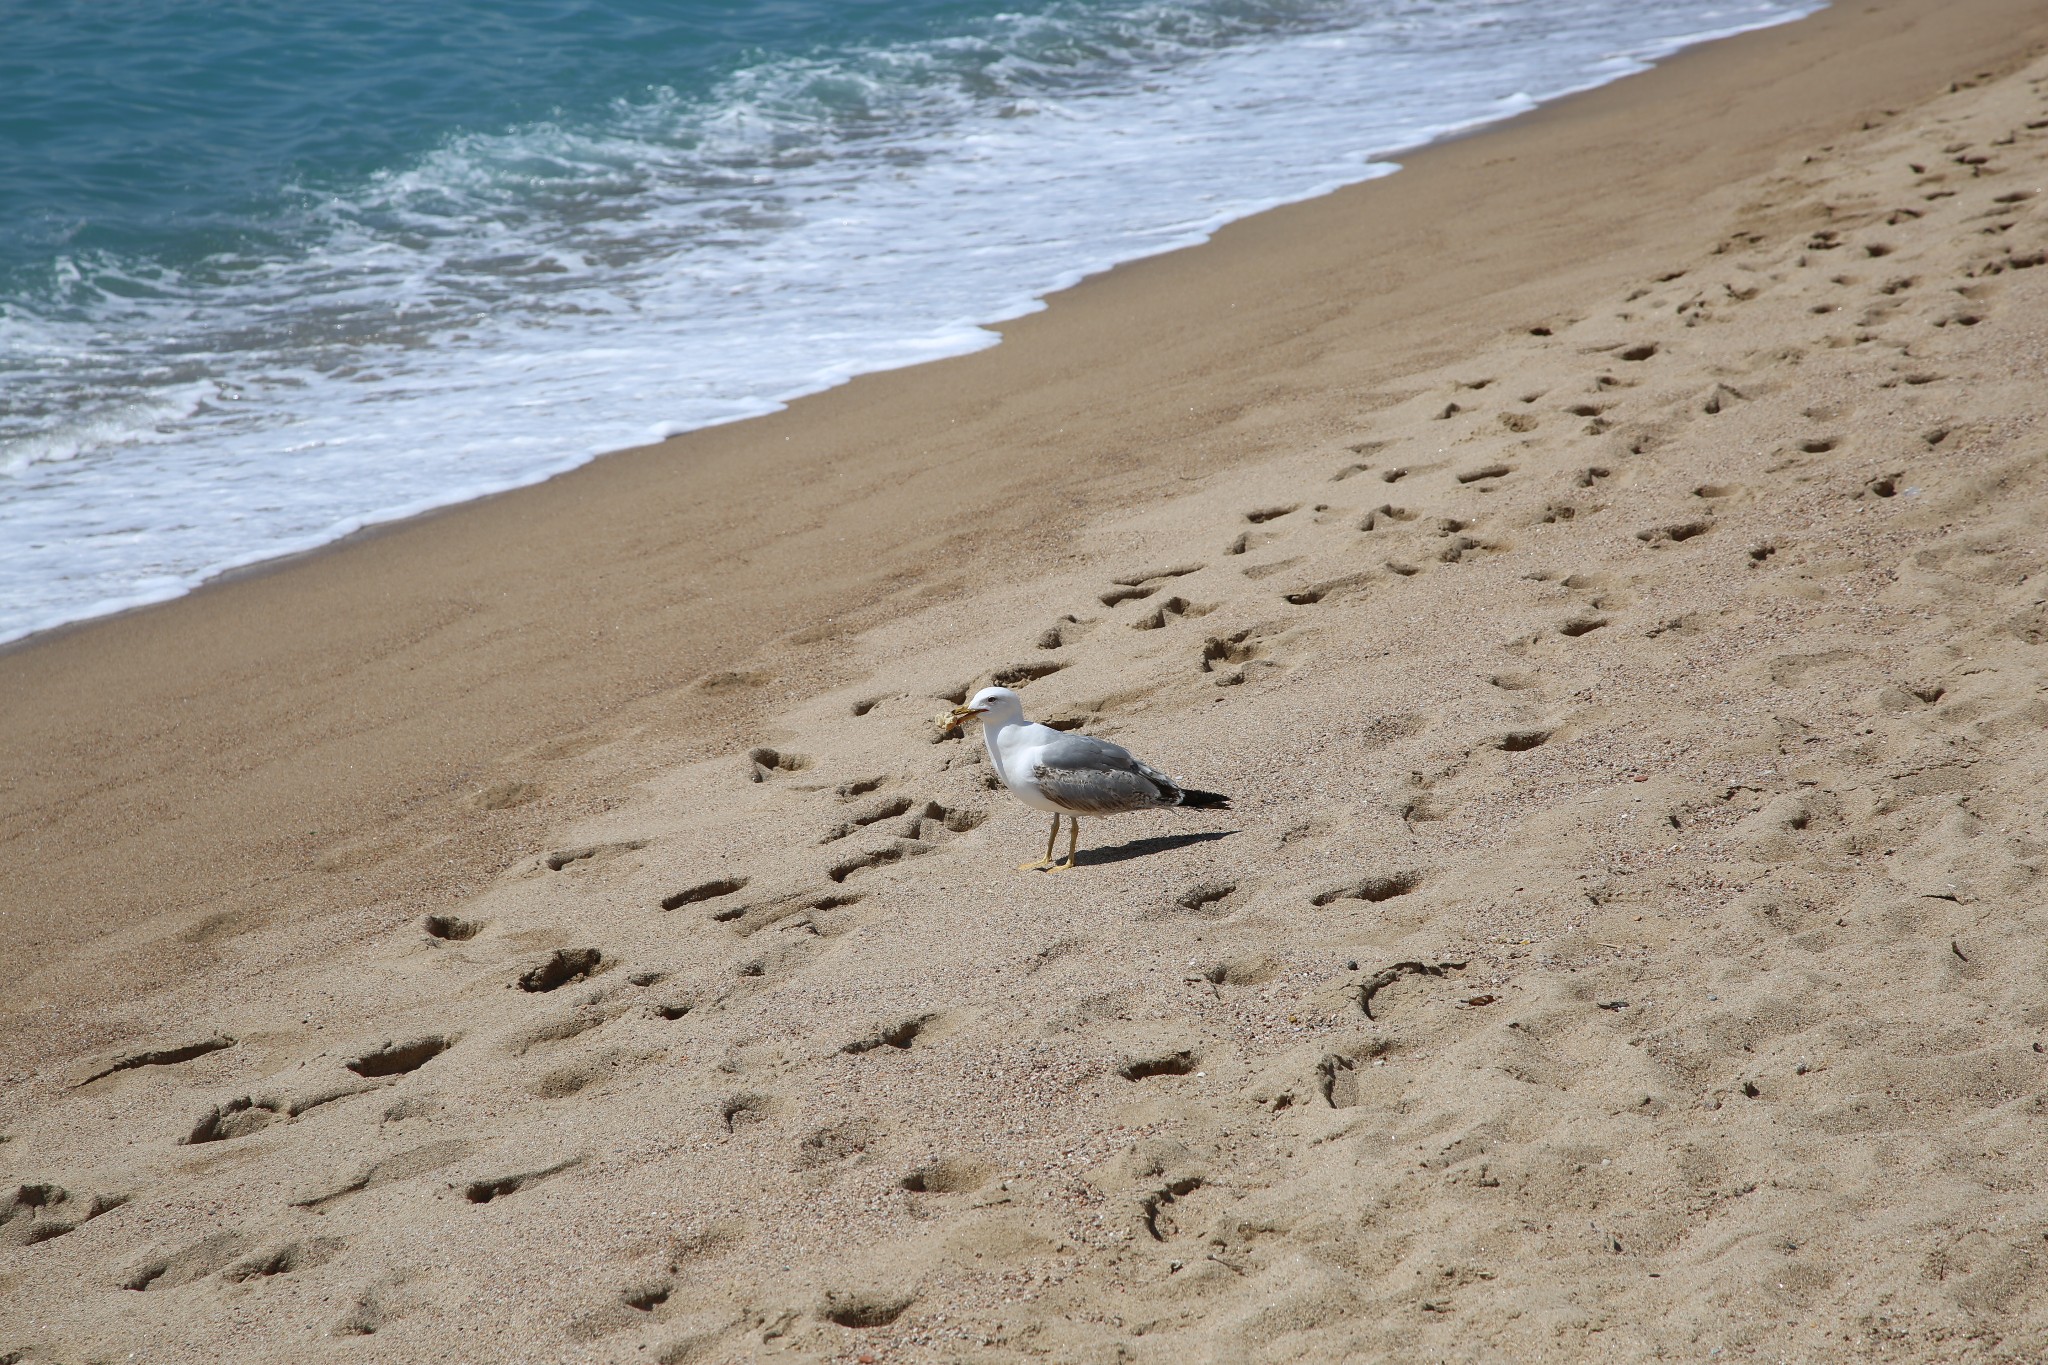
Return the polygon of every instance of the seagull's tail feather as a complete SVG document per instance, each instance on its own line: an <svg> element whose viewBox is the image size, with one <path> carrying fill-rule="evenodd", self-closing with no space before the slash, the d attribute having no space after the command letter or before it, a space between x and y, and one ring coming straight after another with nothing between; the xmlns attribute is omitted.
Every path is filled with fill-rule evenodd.
<svg viewBox="0 0 2048 1365"><path fill-rule="evenodd" d="M1179 805L1199 809L1231 809L1230 798L1225 795L1206 791L1182 789Z"/></svg>

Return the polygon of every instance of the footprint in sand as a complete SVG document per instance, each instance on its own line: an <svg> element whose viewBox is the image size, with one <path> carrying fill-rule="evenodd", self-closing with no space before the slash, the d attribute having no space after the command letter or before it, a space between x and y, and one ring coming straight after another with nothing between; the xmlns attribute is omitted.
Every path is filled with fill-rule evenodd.
<svg viewBox="0 0 2048 1365"><path fill-rule="evenodd" d="M665 1022L676 1022L684 1019L703 1005L704 1001L694 994L677 996L650 1004L648 1008L648 1016Z"/></svg>
<svg viewBox="0 0 2048 1365"><path fill-rule="evenodd" d="M1181 1202L1201 1189L1205 1182L1201 1177L1190 1175L1166 1183L1140 1197L1138 1207L1141 1226L1153 1241L1166 1242L1181 1235L1185 1211L1179 1207Z"/></svg>
<svg viewBox="0 0 2048 1365"><path fill-rule="evenodd" d="M899 837L929 843L943 842L952 836L973 830L987 819L987 811L949 807L937 801L928 801L912 815L907 825L899 831Z"/></svg>
<svg viewBox="0 0 2048 1365"><path fill-rule="evenodd" d="M670 1278L659 1278L626 1285L618 1291L618 1304L632 1314L653 1316L657 1310L668 1303L677 1286L677 1282ZM622 1330L632 1325L632 1317L628 1316L624 1320L610 1322L595 1330Z"/></svg>
<svg viewBox="0 0 2048 1365"><path fill-rule="evenodd" d="M1226 637L1210 637L1205 641L1200 657L1202 671L1214 675L1217 686L1234 686L1246 681L1245 665L1261 659L1263 651L1257 640L1264 627L1251 627Z"/></svg>
<svg viewBox="0 0 2048 1365"><path fill-rule="evenodd" d="M734 976L744 986L757 987L789 979L801 971L819 952L819 939L816 935L787 939L734 965Z"/></svg>
<svg viewBox="0 0 2048 1365"><path fill-rule="evenodd" d="M1708 415L1717 415L1727 410L1735 403L1748 401L1747 396L1740 391L1726 384L1717 383L1702 402L1701 410Z"/></svg>
<svg viewBox="0 0 2048 1365"><path fill-rule="evenodd" d="M448 1050L454 1043L454 1037L436 1033L401 1043L388 1041L344 1063L347 1069L364 1078L383 1078L412 1073Z"/></svg>
<svg viewBox="0 0 2048 1365"><path fill-rule="evenodd" d="M757 783L766 781L779 773L799 771L810 766L810 760L805 756L787 753L768 747L757 747L750 750L748 756L750 780Z"/></svg>
<svg viewBox="0 0 2048 1365"><path fill-rule="evenodd" d="M762 903L738 903L714 909L712 919L729 927L742 938L772 927L797 931L819 937L834 937L851 927L851 916L834 916L831 912L846 909L860 903L864 897L853 891L813 892L781 897Z"/></svg>
<svg viewBox="0 0 2048 1365"><path fill-rule="evenodd" d="M222 1231L210 1235L176 1252L150 1259L123 1276L119 1282L121 1288L137 1292L175 1288L191 1283L226 1267L248 1250L252 1239L237 1231Z"/></svg>
<svg viewBox="0 0 2048 1365"><path fill-rule="evenodd" d="M1391 504L1382 504L1364 517L1358 525L1358 531L1369 532L1388 529L1416 519L1417 513Z"/></svg>
<svg viewBox="0 0 2048 1365"><path fill-rule="evenodd" d="M818 842L823 844L837 841L875 823L903 815L909 811L914 803L912 797L896 796L871 804L821 835ZM725 883L730 890L716 894L728 894L746 884L742 879L732 883ZM675 908L664 902L664 908Z"/></svg>
<svg viewBox="0 0 2048 1365"><path fill-rule="evenodd" d="M725 1097L717 1107L719 1121L724 1131L730 1134L737 1134L748 1128L764 1123L772 1117L775 1106L770 1097L756 1092L740 1092Z"/></svg>
<svg viewBox="0 0 2048 1365"><path fill-rule="evenodd" d="M1230 986L1251 986L1263 984L1278 974L1282 964L1265 954L1251 954L1227 959L1214 963L1201 972L1200 977L1213 987Z"/></svg>
<svg viewBox="0 0 2048 1365"><path fill-rule="evenodd" d="M880 1050L900 1052L910 1050L927 1032L938 1018L936 1013L927 1012L870 1028L841 1046L839 1051L844 1054L859 1055Z"/></svg>
<svg viewBox="0 0 2048 1365"><path fill-rule="evenodd" d="M270 1093L236 1097L209 1108L179 1141L179 1145L197 1145L243 1137L278 1122L284 1122L331 1103L369 1093L383 1087L371 1082L331 1082L292 1096Z"/></svg>
<svg viewBox="0 0 2048 1365"><path fill-rule="evenodd" d="M1130 1056L1119 1061L1113 1068L1116 1075L1127 1081L1138 1082L1159 1077L1172 1077L1185 1076L1194 1072L1200 1064L1200 1057L1194 1050L1184 1048L1169 1051Z"/></svg>
<svg viewBox="0 0 2048 1365"><path fill-rule="evenodd" d="M1424 878L1420 871L1404 870L1388 873L1373 874L1327 888L1311 896L1311 905L1324 908L1342 899L1378 903L1412 893L1423 884Z"/></svg>
<svg viewBox="0 0 2048 1365"><path fill-rule="evenodd" d="M596 859L613 857L624 853L637 851L646 847L650 841L643 839L595 844L555 851L543 856L542 863L549 871L560 871L572 865Z"/></svg>
<svg viewBox="0 0 2048 1365"><path fill-rule="evenodd" d="M533 1186L580 1165L583 1159L579 1156L573 1156L542 1167L460 1183L464 1197L469 1203L480 1204L489 1203ZM459 1187L451 1184L450 1189Z"/></svg>
<svg viewBox="0 0 2048 1365"><path fill-rule="evenodd" d="M177 1066L207 1055L233 1047L237 1039L226 1035L215 1035L207 1038L177 1044L148 1047L120 1054L104 1064L90 1070L86 1077L74 1083L74 1088L81 1088L114 1075L144 1067Z"/></svg>
<svg viewBox="0 0 2048 1365"><path fill-rule="evenodd" d="M1297 510L1301 504L1281 504L1253 510L1244 514L1245 520L1253 524L1264 524L1286 516Z"/></svg>
<svg viewBox="0 0 2048 1365"><path fill-rule="evenodd" d="M1283 600L1292 605L1307 606L1357 595L1372 581L1372 574L1358 573L1323 581L1283 594Z"/></svg>
<svg viewBox="0 0 2048 1365"><path fill-rule="evenodd" d="M934 846L954 836L974 829L988 817L985 811L949 807L937 801L927 801L919 808L907 800L900 803L892 801L877 808L872 819L861 823L870 824L899 816L907 816L907 822L896 831L896 844L869 850L835 865L827 874L834 883L841 883L857 873L931 851Z"/></svg>
<svg viewBox="0 0 2048 1365"><path fill-rule="evenodd" d="M1196 618L1208 614L1215 609L1214 604L1197 605L1177 595L1168 598L1147 615L1132 623L1132 629L1151 630L1163 628L1175 620Z"/></svg>
<svg viewBox="0 0 2048 1365"><path fill-rule="evenodd" d="M750 884L746 876L732 876L711 879L672 893L661 900L660 906L663 911L672 911L687 905L696 904L733 895Z"/></svg>
<svg viewBox="0 0 2048 1365"><path fill-rule="evenodd" d="M1705 534L1712 528L1712 520L1704 518L1697 518L1646 528L1636 533L1636 538L1652 548L1660 548L1668 544L1680 543Z"/></svg>
<svg viewBox="0 0 2048 1365"><path fill-rule="evenodd" d="M284 1115L284 1104L275 1098L246 1096L228 1100L206 1112L179 1141L180 1145L197 1145L240 1138L266 1127Z"/></svg>
<svg viewBox="0 0 2048 1365"><path fill-rule="evenodd" d="M220 1278L233 1284L283 1276L325 1264L339 1254L345 1245L344 1239L336 1237L317 1237L299 1241L293 1241L264 1248L228 1266L220 1272Z"/></svg>
<svg viewBox="0 0 2048 1365"><path fill-rule="evenodd" d="M1342 1109L1356 1107L1362 1103L1362 1093L1360 1068L1374 1056L1382 1055L1388 1050L1384 1045L1377 1043L1349 1051L1327 1053L1319 1060L1314 1071L1313 1085L1317 1095L1329 1109Z"/></svg>
<svg viewBox="0 0 2048 1365"><path fill-rule="evenodd" d="M93 1219L127 1203L131 1196L98 1194L85 1196L53 1183L27 1182L18 1185L0 1204L0 1246L21 1247L36 1245L67 1234Z"/></svg>
<svg viewBox="0 0 2048 1365"><path fill-rule="evenodd" d="M1462 534L1450 536L1439 550L1436 557L1441 562L1450 564L1470 562L1481 554L1499 552L1509 548L1505 542L1489 541Z"/></svg>
<svg viewBox="0 0 2048 1365"><path fill-rule="evenodd" d="M1070 614L1062 617L1052 626L1040 634L1035 646L1042 650L1055 650L1071 645L1089 632L1093 623Z"/></svg>
<svg viewBox="0 0 2048 1365"><path fill-rule="evenodd" d="M487 922L469 920L450 914L429 914L421 921L421 928L430 940L449 941L467 941L476 937Z"/></svg>
<svg viewBox="0 0 2048 1365"><path fill-rule="evenodd" d="M557 949L542 961L523 972L514 983L520 990L531 993L548 993L575 982L585 980L609 966L601 950L593 947Z"/></svg>
<svg viewBox="0 0 2048 1365"><path fill-rule="evenodd" d="M994 1175L994 1168L985 1162L951 1157L931 1159L913 1168L897 1181L899 1188L912 1193L939 1195L970 1193L982 1187Z"/></svg>
<svg viewBox="0 0 2048 1365"><path fill-rule="evenodd" d="M841 862L828 869L827 876L835 883L842 883L861 873L900 862L933 851L930 845L914 841L899 841L892 845L863 852Z"/></svg>
<svg viewBox="0 0 2048 1365"><path fill-rule="evenodd" d="M1149 585L1157 585L1171 579L1197 573L1205 566L1201 564L1181 564L1173 567L1122 576L1112 581L1119 586L1131 587Z"/></svg>
<svg viewBox="0 0 2048 1365"><path fill-rule="evenodd" d="M1228 915L1241 899L1238 884L1231 880L1207 879L1196 883L1174 898L1174 904L1183 910L1209 918L1218 918Z"/></svg>
<svg viewBox="0 0 2048 1365"><path fill-rule="evenodd" d="M998 686L1015 687L1049 676L1066 668L1067 664L1061 661L1020 662L995 670L990 676L991 683Z"/></svg>

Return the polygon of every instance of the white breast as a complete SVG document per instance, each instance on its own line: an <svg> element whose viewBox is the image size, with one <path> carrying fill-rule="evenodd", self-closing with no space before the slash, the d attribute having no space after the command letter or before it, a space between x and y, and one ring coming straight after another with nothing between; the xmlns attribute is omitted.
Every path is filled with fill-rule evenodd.
<svg viewBox="0 0 2048 1365"><path fill-rule="evenodd" d="M1039 724L1026 722L996 727L984 726L984 737L989 754L998 774L1012 793L1027 805L1043 811L1056 812L1060 809L1043 794L1035 777L1040 755L1046 746L1060 737L1060 732Z"/></svg>

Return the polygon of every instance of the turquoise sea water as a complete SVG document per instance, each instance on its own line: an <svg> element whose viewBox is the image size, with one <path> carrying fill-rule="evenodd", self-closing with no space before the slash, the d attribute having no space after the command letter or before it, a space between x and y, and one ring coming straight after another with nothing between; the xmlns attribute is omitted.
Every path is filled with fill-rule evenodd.
<svg viewBox="0 0 2048 1365"><path fill-rule="evenodd" d="M1801 16L1808 0L1043 0L1026 4L877 0L527 0L257 4L242 0L0 0L0 639L183 591L219 569L318 544L372 521L543 478L610 448L754 413L849 376L990 344L986 326L1113 262L1196 241L1223 221L1389 170L1391 152L1632 71L1684 43Z"/></svg>

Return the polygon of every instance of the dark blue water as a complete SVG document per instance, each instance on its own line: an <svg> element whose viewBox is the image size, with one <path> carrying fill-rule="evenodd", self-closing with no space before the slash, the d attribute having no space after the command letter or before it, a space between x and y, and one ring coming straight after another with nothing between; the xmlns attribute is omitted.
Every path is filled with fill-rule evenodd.
<svg viewBox="0 0 2048 1365"><path fill-rule="evenodd" d="M309 4L203 0L12 0L0 9L0 91L0 267L42 267L59 251L184 254L271 243L280 202L354 186L378 170L411 162L455 132L506 130L540 120L587 123L618 100L646 99L658 90L697 91L740 64L867 39L913 38L961 18L972 7L901 0L787 0L777 3L550 0L363 0Z"/></svg>
<svg viewBox="0 0 2048 1365"><path fill-rule="evenodd" d="M572 128L599 122L620 103L699 96L739 69L952 39L966 63L1014 58L1077 66L1122 44L1153 45L1162 35L1198 46L1333 22L1347 7L1313 0L1252 0L1231 4L1128 7L1091 35L1072 21L1089 7L1065 4L1066 27L1035 52L982 51L1055 6L966 0L490 0L357 0L303 4L202 0L9 1L0 8L0 89L9 92L0 130L0 271L47 269L55 254L103 251L192 259L217 250L271 250L291 223L279 207L356 186L377 171L414 161L456 133L503 132L543 120ZM857 105L859 81L847 80L842 93ZM990 32L998 15L1010 33Z"/></svg>
<svg viewBox="0 0 2048 1365"><path fill-rule="evenodd" d="M372 521L543 478L609 449L753 413L860 373L993 344L986 327L1095 269L1197 240L1224 221L1393 169L1389 153L1630 72L1683 43L1799 16L1818 0L842 0L443 0L439 1L0 0L0 639L181 591L225 567L320 544Z"/></svg>

